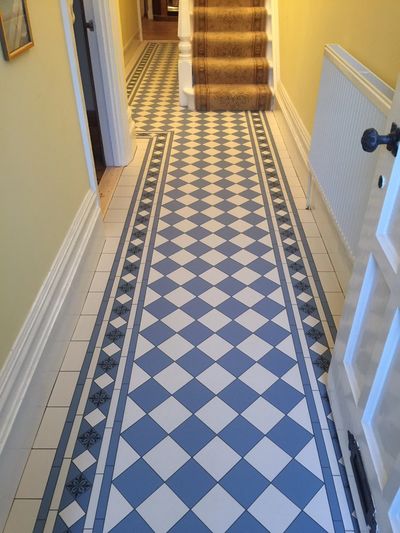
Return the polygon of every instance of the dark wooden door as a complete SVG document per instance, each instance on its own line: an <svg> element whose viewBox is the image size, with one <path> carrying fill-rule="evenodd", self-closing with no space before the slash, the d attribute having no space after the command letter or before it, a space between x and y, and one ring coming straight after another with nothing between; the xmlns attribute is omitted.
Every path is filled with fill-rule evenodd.
<svg viewBox="0 0 400 533"><path fill-rule="evenodd" d="M75 16L74 30L76 42L82 82L84 93L87 114L91 141L93 154L98 182L100 182L106 168L102 138L98 107L96 95L90 51L87 32L91 31L90 26L90 22L86 20L83 2L83 0L74 0L73 4Z"/></svg>

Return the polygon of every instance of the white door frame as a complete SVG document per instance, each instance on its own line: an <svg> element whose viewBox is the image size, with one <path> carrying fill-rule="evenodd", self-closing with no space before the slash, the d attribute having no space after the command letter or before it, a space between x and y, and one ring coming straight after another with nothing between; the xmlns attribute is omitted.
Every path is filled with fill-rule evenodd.
<svg viewBox="0 0 400 533"><path fill-rule="evenodd" d="M92 14L95 23L96 33L95 48L91 42L91 51L95 57L91 58L97 63L95 82L106 162L106 166L127 166L132 159L135 149L135 130L127 100L125 82L123 54L118 4L113 0L90 0L93 9ZM73 0L60 0L60 5L70 66L78 116L90 185L91 189L97 191L98 187L86 111L73 25Z"/></svg>

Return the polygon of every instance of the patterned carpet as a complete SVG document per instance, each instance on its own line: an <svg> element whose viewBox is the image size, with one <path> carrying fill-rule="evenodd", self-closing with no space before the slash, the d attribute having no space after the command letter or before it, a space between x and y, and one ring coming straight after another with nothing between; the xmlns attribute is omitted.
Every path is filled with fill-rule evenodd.
<svg viewBox="0 0 400 533"><path fill-rule="evenodd" d="M194 32L193 37L193 68L196 109L200 111L220 111L265 110L270 108L271 92L268 83L269 66L266 57L267 36L266 31L267 11L258 0L196 0L193 15Z"/></svg>
<svg viewBox="0 0 400 533"><path fill-rule="evenodd" d="M46 489L34 533L44 532L50 509L58 512L53 532L114 532L232 533L285 532L298 533L359 531L350 511L352 507L324 383L330 357L321 318L335 329L327 306L320 317L314 298L325 300L275 148L266 113L198 113L179 108L177 80L177 45L150 43L128 79L128 92L140 137L149 140L145 161L136 187L102 305Z"/></svg>

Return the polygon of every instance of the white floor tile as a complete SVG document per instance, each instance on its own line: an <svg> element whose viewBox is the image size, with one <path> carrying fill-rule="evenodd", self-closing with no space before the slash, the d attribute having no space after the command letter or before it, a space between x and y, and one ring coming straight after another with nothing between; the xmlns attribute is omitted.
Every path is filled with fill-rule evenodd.
<svg viewBox="0 0 400 533"><path fill-rule="evenodd" d="M285 468L292 458L285 452L268 438L265 437L244 457L252 466L266 477L270 482Z"/></svg>
<svg viewBox="0 0 400 533"><path fill-rule="evenodd" d="M342 290L335 273L333 272L320 272L319 275L320 280L323 288L325 292L342 292Z"/></svg>
<svg viewBox="0 0 400 533"><path fill-rule="evenodd" d="M124 223L126 219L127 214L127 210L125 209L108 209L108 210L104 219L105 223Z"/></svg>
<svg viewBox="0 0 400 533"><path fill-rule="evenodd" d="M68 407L48 407L44 414L37 434L32 448L51 449L57 448L65 422L68 411Z"/></svg>
<svg viewBox="0 0 400 533"><path fill-rule="evenodd" d="M218 397L215 397L201 408L201 409L196 412L196 416L212 429L216 433L218 433L234 419L237 415L236 411L235 411Z"/></svg>
<svg viewBox="0 0 400 533"><path fill-rule="evenodd" d="M241 351L250 357L254 360L257 361L266 355L273 348L270 344L254 334L252 334L239 344L238 347Z"/></svg>
<svg viewBox="0 0 400 533"><path fill-rule="evenodd" d="M219 359L234 347L224 339L216 334L214 334L201 343L198 348L210 357L215 361Z"/></svg>
<svg viewBox="0 0 400 533"><path fill-rule="evenodd" d="M170 433L188 418L191 416L191 412L173 397L169 397L168 399L148 414L168 433Z"/></svg>
<svg viewBox="0 0 400 533"><path fill-rule="evenodd" d="M67 352L66 352L61 369L61 371L80 371L87 351L88 345L88 341L71 341L68 346Z"/></svg>
<svg viewBox="0 0 400 533"><path fill-rule="evenodd" d="M134 193L135 186L131 184L131 185L126 186L122 185L118 185L115 190L114 193L114 198L129 198L129 201L131 201L133 193Z"/></svg>
<svg viewBox="0 0 400 533"><path fill-rule="evenodd" d="M216 437L193 457L211 476L218 481L240 460L240 456L218 437Z"/></svg>
<svg viewBox="0 0 400 533"><path fill-rule="evenodd" d="M217 394L235 380L235 377L229 372L219 365L215 363L209 367L199 375L197 377L198 380L215 394Z"/></svg>
<svg viewBox="0 0 400 533"><path fill-rule="evenodd" d="M318 272L333 272L334 270L328 254L324 253L316 253L312 255Z"/></svg>
<svg viewBox="0 0 400 533"><path fill-rule="evenodd" d="M239 379L255 391L261 394L265 392L270 386L278 380L277 376L276 376L262 366L257 363L252 366L245 372L241 375Z"/></svg>
<svg viewBox="0 0 400 533"><path fill-rule="evenodd" d="M333 315L342 315L343 308L344 304L344 295L340 292L326 292L325 295L327 299L330 310Z"/></svg>
<svg viewBox="0 0 400 533"><path fill-rule="evenodd" d="M109 272L95 272L92 281L89 291L90 292L99 292L104 293L106 287L108 282L109 276Z"/></svg>
<svg viewBox="0 0 400 533"><path fill-rule="evenodd" d="M29 499L38 499L42 498L47 481L55 454L55 450L41 450L32 450L27 463L17 491L16 498Z"/></svg>
<svg viewBox="0 0 400 533"><path fill-rule="evenodd" d="M213 533L225 533L229 528L239 517L243 513L244 509L237 501L220 486L216 485L193 509L193 511L206 525Z"/></svg>
<svg viewBox="0 0 400 533"><path fill-rule="evenodd" d="M277 489L271 484L254 503L249 507L249 512L270 531L276 533L284 533L300 512L301 510Z"/></svg>
<svg viewBox="0 0 400 533"><path fill-rule="evenodd" d="M172 438L168 436L146 454L143 458L160 477L165 481L171 476L191 458Z"/></svg>
<svg viewBox="0 0 400 533"><path fill-rule="evenodd" d="M133 509L133 508L129 503L115 487L114 485L111 485L110 495L109 498L107 508L106 518L104 526L104 533L108 533L110 531L122 521Z"/></svg>
<svg viewBox="0 0 400 533"><path fill-rule="evenodd" d="M156 533L165 533L183 517L189 509L166 485L162 485L156 492L136 509L139 513Z"/></svg>
<svg viewBox="0 0 400 533"><path fill-rule="evenodd" d="M40 500L26 499L28 500L20 500L16 499L13 504L3 533L32 533L40 505Z"/></svg>
<svg viewBox="0 0 400 533"><path fill-rule="evenodd" d="M325 488L323 486L320 490L308 504L304 510L306 513L329 533L334 533L334 528L332 520L330 511L329 504Z"/></svg>
<svg viewBox="0 0 400 533"><path fill-rule="evenodd" d="M98 272L110 272L114 263L115 255L114 253L103 253L100 257L99 261L97 265L96 270Z"/></svg>
<svg viewBox="0 0 400 533"><path fill-rule="evenodd" d="M313 222L303 222L302 224L306 237L320 237L320 233L317 225Z"/></svg>
<svg viewBox="0 0 400 533"><path fill-rule="evenodd" d="M72 341L89 341L93 332L94 327L97 317L92 315L81 315L78 320L77 324L72 337Z"/></svg>
<svg viewBox="0 0 400 533"><path fill-rule="evenodd" d="M76 385L79 376L79 372L60 372L58 376L50 397L48 404L48 407L69 407Z"/></svg>
<svg viewBox="0 0 400 533"><path fill-rule="evenodd" d="M264 399L260 397L243 412L242 416L248 420L252 424L265 434L269 432L284 416L284 414L271 404Z"/></svg>
<svg viewBox="0 0 400 533"><path fill-rule="evenodd" d="M109 208L110 210L119 209L127 210L130 206L131 202L131 197L129 196L114 196L110 203Z"/></svg>
<svg viewBox="0 0 400 533"><path fill-rule="evenodd" d="M84 306L81 313L83 315L96 315L97 317L103 298L103 293L99 292L89 292L86 298Z"/></svg>
<svg viewBox="0 0 400 533"><path fill-rule="evenodd" d="M167 367L155 376L156 381L162 385L169 392L173 394L181 388L191 380L192 376L180 366L174 363Z"/></svg>
<svg viewBox="0 0 400 533"><path fill-rule="evenodd" d="M122 233L124 226L125 225L121 222L104 222L103 225L105 237L120 237Z"/></svg>

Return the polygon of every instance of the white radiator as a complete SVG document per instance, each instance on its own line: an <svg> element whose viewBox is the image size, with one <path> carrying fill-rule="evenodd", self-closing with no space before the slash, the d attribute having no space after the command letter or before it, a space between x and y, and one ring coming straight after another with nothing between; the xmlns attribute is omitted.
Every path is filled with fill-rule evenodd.
<svg viewBox="0 0 400 533"><path fill-rule="evenodd" d="M310 169L328 205L351 255L354 257L359 239L363 218L367 205L371 183L374 178L377 154L367 154L362 151L360 140L365 129L374 127L381 133L385 133L386 120L393 96L393 90L338 45L328 45L325 50L318 102L313 131L310 155Z"/></svg>

